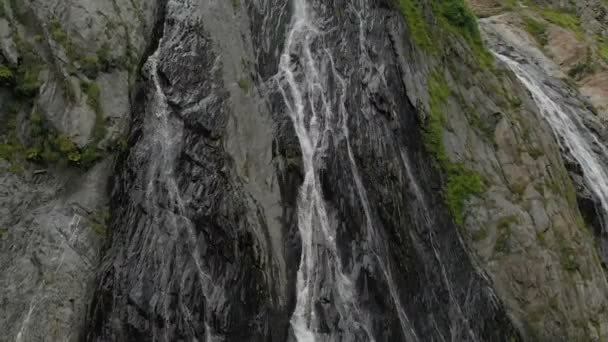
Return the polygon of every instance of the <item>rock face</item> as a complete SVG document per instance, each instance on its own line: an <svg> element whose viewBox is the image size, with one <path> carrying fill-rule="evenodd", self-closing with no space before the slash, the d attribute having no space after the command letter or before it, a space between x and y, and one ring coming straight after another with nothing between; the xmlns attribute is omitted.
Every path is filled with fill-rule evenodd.
<svg viewBox="0 0 608 342"><path fill-rule="evenodd" d="M78 341L84 330L84 318L90 301L102 243L105 237L109 178L113 171L113 146L128 128L130 115L129 80L148 41L154 4L148 1L45 1L1 1L0 6L0 37L2 80L0 139L0 301L0 323L3 341ZM85 166L85 150L94 161Z"/></svg>
<svg viewBox="0 0 608 342"><path fill-rule="evenodd" d="M591 233L584 227L579 205L586 219L598 216L597 199L586 182L584 169L556 136L521 79L501 60L492 61L473 37L444 26L450 17L427 2L408 8L407 1L313 0L163 0L45 1L5 2L0 34L4 70L0 65L0 120L12 123L0 129L0 287L0 326L9 327L1 339L23 341L191 341L437 341L606 340L608 286ZM545 58L541 50L507 53L516 44L493 31L493 21L483 24L491 48L519 62L531 56ZM577 109L585 105L575 93L565 93ZM600 135L602 123L589 119L588 129ZM496 12L501 2L475 3ZM564 74L557 65L550 64L556 74Z"/></svg>
<svg viewBox="0 0 608 342"><path fill-rule="evenodd" d="M289 28L303 18L282 3L244 3L236 7L222 1L188 3L168 2L158 50L148 58L129 143L134 146L121 164L114 200L110 243L105 255L89 323L87 340L213 339L222 340L290 340L301 335L288 324L301 288L295 284L301 249L310 247L299 237L298 220L307 220L298 207L297 190L305 177L317 178L324 208L329 224L326 228L335 232L337 254L331 254L331 241L315 228L322 220L319 206L312 215L313 252L319 261L308 276L310 284L309 310L322 319L313 322L311 332L320 340L414 340L421 337L500 340L517 334L483 276L474 269L450 219L442 205L437 192L421 190L440 187L439 177L423 154L416 111L402 95L405 91L400 65L387 28L399 29L398 34L404 42L407 36L399 14L383 5L349 4L351 11L337 12L344 4L311 1L305 10L318 28L329 34L322 40L311 37L310 46L299 42L279 59L293 33ZM305 121L312 120L312 110L319 110L319 124L327 134L323 151L314 156L317 174L308 175L290 113L297 101L305 99ZM309 100L288 88L288 75L280 71L280 64L290 62L296 88L309 95ZM329 281L338 267L346 280ZM312 75L316 67L329 73ZM313 85L304 82L307 77L316 77ZM332 119L331 113L348 116ZM320 93L306 86L323 88ZM346 306L358 312L344 312Z"/></svg>

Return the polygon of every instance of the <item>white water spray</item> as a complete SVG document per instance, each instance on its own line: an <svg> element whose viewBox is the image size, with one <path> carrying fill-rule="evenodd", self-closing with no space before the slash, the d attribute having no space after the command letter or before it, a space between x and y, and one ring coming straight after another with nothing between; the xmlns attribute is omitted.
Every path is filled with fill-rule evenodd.
<svg viewBox="0 0 608 342"><path fill-rule="evenodd" d="M315 25L313 15L305 0L295 0L291 29L288 34L285 49L280 61L280 87L301 146L305 178L299 193L298 212L298 226L302 242L302 252L301 261L297 276L297 303L290 323L299 342L311 342L319 339L325 340L331 337L317 331L319 320L315 312L315 302L319 300L320 286L333 286L335 307L341 318L341 323L353 328L366 331L368 339L374 340L364 323L356 301L352 282L343 271L336 247L336 232L330 223L322 193L319 175L320 160L326 152L333 128L332 123L335 119L325 94L324 81L319 73L317 64L327 57L324 50L319 56L310 47L323 34ZM295 56L299 57L298 63L291 59ZM326 267L327 272L323 272L319 265Z"/></svg>

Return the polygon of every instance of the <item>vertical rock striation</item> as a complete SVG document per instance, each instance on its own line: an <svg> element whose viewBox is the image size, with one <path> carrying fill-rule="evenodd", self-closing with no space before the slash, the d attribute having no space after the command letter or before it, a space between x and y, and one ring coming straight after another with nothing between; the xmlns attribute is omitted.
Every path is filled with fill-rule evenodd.
<svg viewBox="0 0 608 342"><path fill-rule="evenodd" d="M111 235L105 254L89 322L87 340L129 340L133 339L290 340L301 338L300 327L320 340L422 340L431 336L435 339L480 340L506 339L517 334L486 279L473 266L436 189L440 187L439 177L422 148L418 113L403 94L407 92L391 39L407 40L406 30L392 36L388 29L402 18L388 3L299 1L303 13L286 1L252 1L230 4L220 1L168 1L157 48L146 61L130 136L131 149L121 163L113 196ZM298 129L314 129L322 140L303 140ZM313 196L317 204L306 212L306 196ZM298 282L308 282L307 293L296 293ZM312 262L301 266L300 249ZM303 305L300 318L289 317ZM306 266L307 275L295 273Z"/></svg>

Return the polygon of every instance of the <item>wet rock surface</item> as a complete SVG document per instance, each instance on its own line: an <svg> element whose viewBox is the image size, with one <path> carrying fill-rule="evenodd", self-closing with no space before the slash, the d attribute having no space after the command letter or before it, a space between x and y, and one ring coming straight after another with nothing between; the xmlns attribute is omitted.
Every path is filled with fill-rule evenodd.
<svg viewBox="0 0 608 342"><path fill-rule="evenodd" d="M89 323L87 340L138 339L188 339L208 337L219 340L293 340L288 320L294 307L296 271L299 265L301 241L297 229L297 191L303 179L300 148L284 100L277 86L278 58L290 23L291 8L282 2L245 2L238 9L222 3L181 3L169 1L159 44L157 75L150 58L142 84L130 140L135 145L122 162L115 190L110 242L105 255ZM325 38L312 44L326 54L315 61L321 69L335 67L335 72L319 80L331 112L348 111L349 137L335 131L321 157L319 177L332 228L336 229L339 261L354 285L354 298L367 319L365 327L349 326L341 314L332 284L314 284L321 294L311 304L324 323L312 328L324 339L367 340L366 329L378 340L402 340L413 335L464 340L490 340L518 336L486 279L475 270L452 222L435 190L440 187L439 179L422 150L417 112L401 94L406 93L385 21L403 20L386 4L310 2ZM272 160L266 159L269 181L251 175L234 142L261 149L260 155L245 155L252 164L272 151ZM233 48L252 59L247 72L238 72L220 53ZM251 133L271 132L273 139L264 144L234 135L242 122L249 122ZM237 25L242 31L219 30L207 16L211 13L235 22L248 20L250 26ZM256 189L268 192L270 183L278 187L274 200L281 204L279 222L272 212L274 205ZM236 47L224 39L250 36L251 40ZM247 91L257 104L236 101ZM171 139L169 159L163 157L165 139ZM295 65L304 61L301 54L292 56ZM315 272L332 272L320 264ZM245 88L242 77L255 80ZM158 100L166 96L166 111ZM388 295L392 287L398 289L394 297ZM336 75L346 80L342 89ZM403 41L408 32L400 25ZM361 188L354 182L358 176L362 182Z"/></svg>
<svg viewBox="0 0 608 342"><path fill-rule="evenodd" d="M311 337L318 341L420 341L603 340L608 336L606 280L591 236L580 216L605 236L597 198L578 159L553 132L526 87L500 59L489 69L480 68L476 54L461 36L440 29L429 6L424 14L442 36L431 53L415 44L414 32L392 1L331 0L169 0L31 1L9 3L0 17L1 63L17 74L13 87L26 75L19 68L35 54L38 84L27 101L4 84L0 89L0 122L0 139L0 327L6 327L0 340L52 341L296 341ZM546 88L564 98L565 105L580 109L589 105L564 83L553 78L565 76L522 32L512 32L494 17L483 24L491 48L522 64L541 65ZM458 214L445 205L446 187L453 177L424 144L434 105L433 76L450 90L440 108L445 116L441 136L448 162L482 178L485 191L467 198ZM50 163L26 156L41 138L31 134L40 120L54 137L44 143L69 149L61 162ZM599 139L592 149L600 152L607 136L602 122L583 109L583 126ZM500 1L474 1L490 15L505 8ZM603 18L584 19L585 30L599 32ZM85 168L81 159L90 147L101 155ZM23 156L3 152L16 138L25 147L17 149ZM595 0L576 7L588 17ZM18 37L33 44L25 50ZM7 109L22 100L16 113Z"/></svg>

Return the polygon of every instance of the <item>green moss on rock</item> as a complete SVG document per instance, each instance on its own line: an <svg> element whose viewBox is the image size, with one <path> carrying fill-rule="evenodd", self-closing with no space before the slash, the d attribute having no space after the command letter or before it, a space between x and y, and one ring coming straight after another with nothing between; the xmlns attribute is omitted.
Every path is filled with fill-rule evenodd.
<svg viewBox="0 0 608 342"><path fill-rule="evenodd" d="M406 19L408 27L411 32L411 37L418 46L427 51L431 51L435 49L432 40L430 28L425 18L423 6L419 0L396 0L398 6L402 13Z"/></svg>
<svg viewBox="0 0 608 342"><path fill-rule="evenodd" d="M429 82L430 112L425 125L423 135L424 144L428 152L432 154L437 161L441 169L446 176L446 180L443 193L445 201L453 216L455 222L459 225L464 225L466 210L466 202L471 198L483 194L487 187L482 176L476 172L467 168L462 163L454 163L449 160L443 139L443 134L446 122L445 116L443 112L444 107L451 94L451 93L446 81L440 73L436 72L429 77Z"/></svg>

